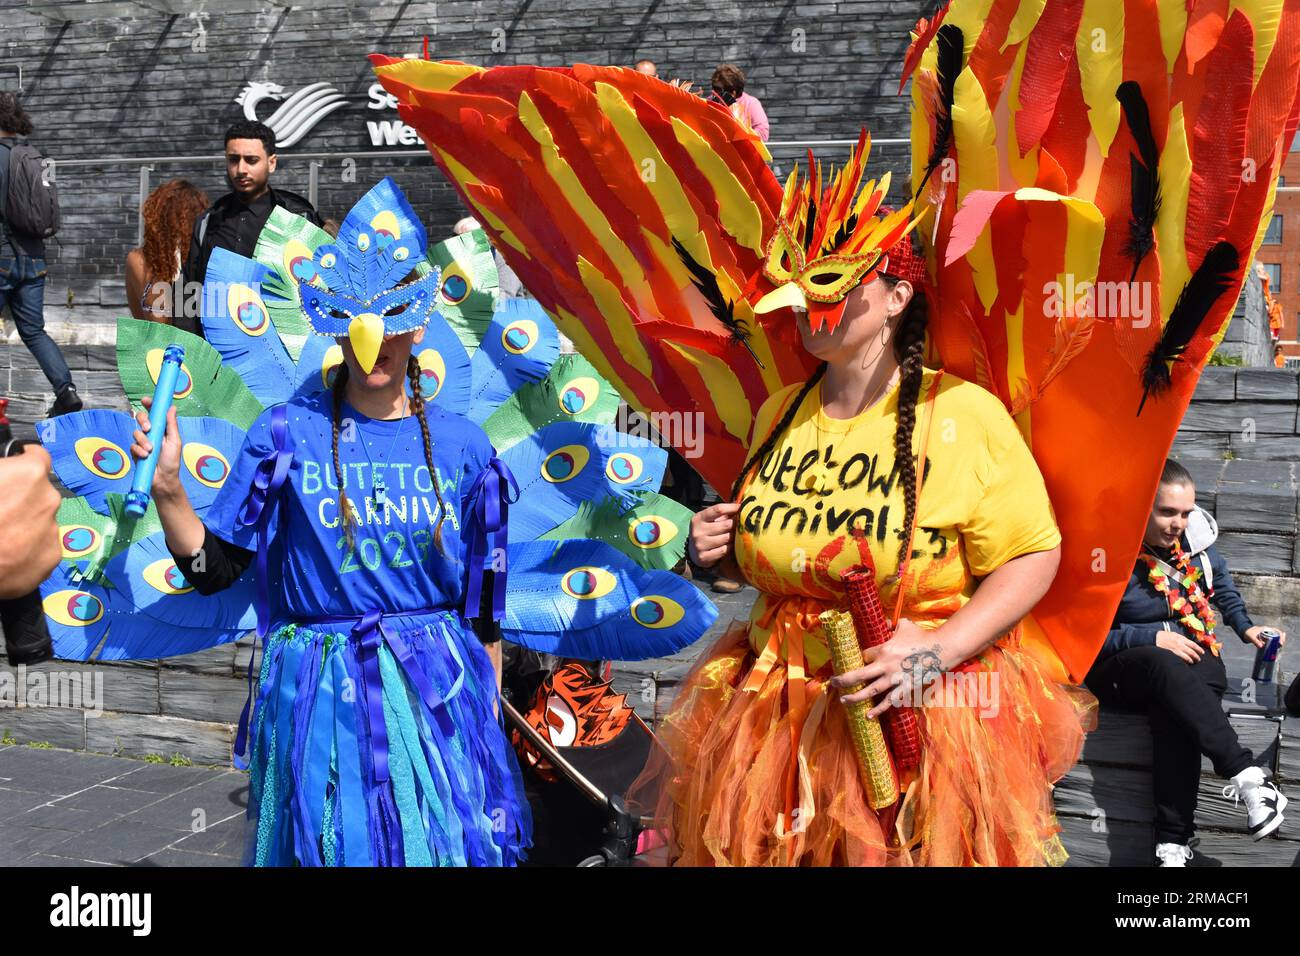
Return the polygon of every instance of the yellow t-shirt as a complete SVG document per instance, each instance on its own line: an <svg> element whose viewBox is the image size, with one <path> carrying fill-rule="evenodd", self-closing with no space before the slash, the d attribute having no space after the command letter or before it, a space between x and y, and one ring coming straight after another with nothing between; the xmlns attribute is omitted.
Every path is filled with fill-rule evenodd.
<svg viewBox="0 0 1300 956"><path fill-rule="evenodd" d="M899 388L851 420L827 418L816 385L807 395L770 455L752 469L741 492L736 535L736 558L749 581L765 595L755 606L751 620L760 620L774 596L803 595L839 605L843 596L840 574L863 563L861 548L869 549L886 609L892 613L896 586L885 583L896 574L906 503L893 448ZM1041 474L1014 421L996 397L976 385L944 373L938 387L929 438L929 464L918 509L912 557L907 573L903 615L923 626L938 626L969 600L979 579L1018 555L1051 549L1061 541ZM752 447L757 448L801 386L797 384L770 397L757 414ZM918 398L912 448L919 451L926 399L935 373L926 369ZM809 478L819 472L826 477L819 490L808 488ZM810 666L818 655L809 650Z"/></svg>

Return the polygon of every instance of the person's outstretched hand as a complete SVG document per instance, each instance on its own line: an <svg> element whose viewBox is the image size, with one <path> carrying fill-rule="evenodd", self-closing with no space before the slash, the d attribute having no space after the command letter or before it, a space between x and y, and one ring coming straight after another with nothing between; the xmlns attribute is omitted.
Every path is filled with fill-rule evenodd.
<svg viewBox="0 0 1300 956"><path fill-rule="evenodd" d="M49 455L40 445L27 445L21 455L0 460L0 485L5 491L0 497L0 598L15 598L29 593L48 576L60 560L62 552L55 514L62 498L47 477L52 463Z"/></svg>

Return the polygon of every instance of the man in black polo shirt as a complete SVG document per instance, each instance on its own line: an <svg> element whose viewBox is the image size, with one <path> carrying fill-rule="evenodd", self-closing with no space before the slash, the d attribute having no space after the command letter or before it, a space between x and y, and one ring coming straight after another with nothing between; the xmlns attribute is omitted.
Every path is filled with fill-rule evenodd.
<svg viewBox="0 0 1300 956"><path fill-rule="evenodd" d="M196 291L203 283L211 250L221 247L251 259L260 232L275 206L279 206L320 226L323 221L306 198L286 190L271 188L269 181L277 162L274 133L261 122L241 120L227 130L225 138L227 180L232 191L218 199L196 222L183 272L184 308L175 323L181 329L203 335L200 317L201 298Z"/></svg>

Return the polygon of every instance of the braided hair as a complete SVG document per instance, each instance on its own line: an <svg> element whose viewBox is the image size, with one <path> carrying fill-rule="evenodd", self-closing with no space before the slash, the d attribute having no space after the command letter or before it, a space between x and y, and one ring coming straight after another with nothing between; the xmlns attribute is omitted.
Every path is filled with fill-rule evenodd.
<svg viewBox="0 0 1300 956"><path fill-rule="evenodd" d="M911 537L912 524L916 514L916 458L912 453L912 441L916 420L916 405L922 382L928 312L922 288L914 287L913 295L904 310L892 342L894 353L900 367L900 378L897 421L894 438L895 456L905 497L904 528L899 546L898 565L902 568ZM806 396L824 377L828 365L822 361L801 389L767 437L746 462L733 484L730 497L732 501L737 500L742 484L756 463L763 461L771 454L780 437L789 426ZM883 273L878 277L892 288L901 280Z"/></svg>
<svg viewBox="0 0 1300 956"><path fill-rule="evenodd" d="M432 454L432 445L425 413L425 403L421 388L421 369L418 361L413 354L408 360L407 375L412 391L411 409L420 424L425 459L438 503L438 515L434 530L434 543L440 551L444 551L442 529L447 512ZM339 493L339 506L345 534L349 547L354 545L356 524L344 484L339 455L339 439L342 405L349 372L347 364L343 363L338 368L332 386L332 460Z"/></svg>
<svg viewBox="0 0 1300 956"><path fill-rule="evenodd" d="M894 438L895 460L899 468L905 499L905 512L898 557L899 574L903 568L911 541L911 534L916 515L916 475L917 457L912 454L912 441L916 420L916 405L921 389L928 314L923 291L915 286L913 295L905 309L893 341L895 355L900 364L900 378L897 419ZM890 284L891 290L900 280L883 274L882 279Z"/></svg>
<svg viewBox="0 0 1300 956"><path fill-rule="evenodd" d="M355 524L348 496L344 486L344 481L340 465L339 446L340 420L346 384L349 376L349 370L346 363L341 363L337 368L332 386L332 460L339 493L339 509L346 539L350 548L355 545Z"/></svg>
<svg viewBox="0 0 1300 956"><path fill-rule="evenodd" d="M412 410L420 425L425 458L438 503L438 516L434 530L434 539L437 549L445 553L443 546L442 528L447 510L441 492L439 479L433 461L431 440L425 410L425 403L421 387L421 367L415 355L411 355L408 360L407 374L412 393Z"/></svg>

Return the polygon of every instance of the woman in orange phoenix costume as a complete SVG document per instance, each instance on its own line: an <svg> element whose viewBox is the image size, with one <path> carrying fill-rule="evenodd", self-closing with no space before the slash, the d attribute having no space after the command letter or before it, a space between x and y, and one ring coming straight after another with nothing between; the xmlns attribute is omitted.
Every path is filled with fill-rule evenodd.
<svg viewBox="0 0 1300 956"><path fill-rule="evenodd" d="M736 560L762 594L754 616L705 657L659 732L671 757L661 796L682 863L1060 863L1064 857L1049 786L1075 759L1093 704L1077 687L1100 649L1138 550L1165 456L1204 363L1221 337L1272 205L1276 177L1300 117L1300 3L1277 0L1236 2L957 0L917 27L901 73L912 95L911 201L878 220L888 181L862 186L866 140L824 190L818 166L780 187L765 146L721 109L648 77L615 67L496 67L372 57L378 77L516 273L579 349L639 412L660 415L678 449L703 445L693 465L737 503L695 519L697 560L717 559L734 527ZM903 620L885 650L866 653L867 694L939 673L940 698L903 694L920 731L920 762L899 774L903 797L879 813L868 806L813 614L841 601L840 577L869 558L887 606L901 593ZM930 282L921 276L905 237L917 220ZM679 420L698 421L703 430L672 434Z"/></svg>
<svg viewBox="0 0 1300 956"><path fill-rule="evenodd" d="M706 567L734 557L742 575L761 592L747 623L735 626L693 669L657 734L669 759L642 777L648 787L663 783L658 815L671 830L679 863L687 865L1057 864L1065 858L1050 797L1052 783L1076 761L1096 703L1088 692L1058 684L1020 645L1018 623L1047 590L1057 570L1060 538L1039 470L1005 408L983 388L922 366L926 330L925 267L904 235L883 258L867 236L882 231L873 218L837 220L831 198L856 191L838 178L821 194L812 185L793 191L766 268L778 288L755 308L792 303L804 348L822 362L807 382L775 393L757 414L750 458L733 487L732 500L701 511L691 523L691 560ZM920 715L920 766L896 768L903 797L887 809L871 809L842 703L879 697L873 716L890 707L890 695ZM885 607L901 594L903 615L890 641L866 652L867 668L834 678L818 615L847 603L841 573L862 564L876 568ZM807 247L790 243L806 233L812 207L824 210ZM862 680L869 686L850 695L832 692ZM804 265L796 277L783 267L792 258ZM925 463L918 500L917 458Z"/></svg>

